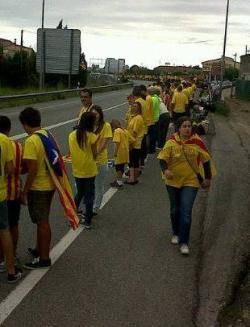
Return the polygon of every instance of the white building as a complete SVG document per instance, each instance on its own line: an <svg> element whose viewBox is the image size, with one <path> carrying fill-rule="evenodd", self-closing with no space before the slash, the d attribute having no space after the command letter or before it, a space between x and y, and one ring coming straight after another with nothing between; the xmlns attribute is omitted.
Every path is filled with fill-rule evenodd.
<svg viewBox="0 0 250 327"><path fill-rule="evenodd" d="M118 74L123 72L125 68L125 59L120 59L116 60L115 58L107 58L105 62L105 69L104 67L105 73L110 74Z"/></svg>
<svg viewBox="0 0 250 327"><path fill-rule="evenodd" d="M118 59L118 73L122 73L125 69L125 59Z"/></svg>

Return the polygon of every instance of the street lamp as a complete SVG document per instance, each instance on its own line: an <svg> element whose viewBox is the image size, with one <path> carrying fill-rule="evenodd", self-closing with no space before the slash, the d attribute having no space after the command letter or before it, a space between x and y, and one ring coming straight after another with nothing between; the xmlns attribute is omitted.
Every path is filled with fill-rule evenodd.
<svg viewBox="0 0 250 327"><path fill-rule="evenodd" d="M226 18L225 25L224 43L223 48L223 53L221 63L221 77L220 94L222 98L223 79L223 77L225 69L225 58L226 48L227 38L228 24L229 6L230 0L227 0Z"/></svg>

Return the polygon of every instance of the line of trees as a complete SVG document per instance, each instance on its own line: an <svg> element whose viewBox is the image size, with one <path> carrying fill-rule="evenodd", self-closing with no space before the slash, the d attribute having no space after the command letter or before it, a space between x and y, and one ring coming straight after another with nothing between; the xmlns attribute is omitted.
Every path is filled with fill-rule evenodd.
<svg viewBox="0 0 250 327"><path fill-rule="evenodd" d="M12 56L4 56L3 49L0 49L0 87L21 88L28 88L26 87L39 88L39 75L36 71L36 54L34 51L30 56L25 52L17 52ZM46 74L45 83L45 87L67 88L68 84L68 75L52 74ZM87 73L86 69L87 65L84 54L81 54L79 75L72 75L72 87L76 87L79 81L81 86L85 86L87 82Z"/></svg>
<svg viewBox="0 0 250 327"><path fill-rule="evenodd" d="M36 56L34 52L30 55L24 52L23 53L17 52L12 56L3 56L3 51L0 50L0 87L22 87L34 85L37 85L38 81L38 75L35 70L36 60Z"/></svg>

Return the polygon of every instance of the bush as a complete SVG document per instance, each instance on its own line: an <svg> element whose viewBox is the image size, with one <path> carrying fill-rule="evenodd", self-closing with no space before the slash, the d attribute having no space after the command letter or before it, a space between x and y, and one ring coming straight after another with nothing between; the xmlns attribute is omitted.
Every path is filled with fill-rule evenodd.
<svg viewBox="0 0 250 327"><path fill-rule="evenodd" d="M226 102L219 101L215 103L215 113L221 115L228 117L230 113L230 109Z"/></svg>

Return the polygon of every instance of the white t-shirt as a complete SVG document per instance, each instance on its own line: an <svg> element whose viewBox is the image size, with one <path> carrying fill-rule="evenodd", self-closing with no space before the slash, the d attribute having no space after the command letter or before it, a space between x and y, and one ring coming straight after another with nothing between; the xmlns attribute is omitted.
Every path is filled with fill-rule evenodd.
<svg viewBox="0 0 250 327"><path fill-rule="evenodd" d="M164 113L168 113L168 111L167 107L164 103L160 97L160 115Z"/></svg>

